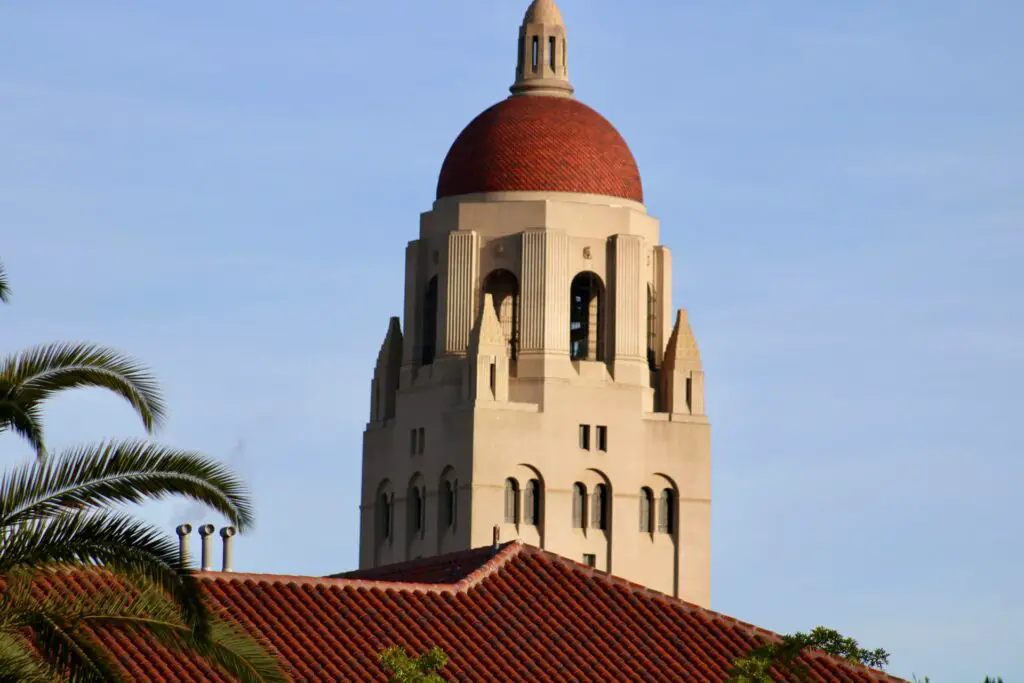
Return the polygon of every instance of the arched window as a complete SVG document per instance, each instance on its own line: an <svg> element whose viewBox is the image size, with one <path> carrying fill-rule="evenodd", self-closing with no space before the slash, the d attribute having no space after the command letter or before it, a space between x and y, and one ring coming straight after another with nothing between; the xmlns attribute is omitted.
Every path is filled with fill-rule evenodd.
<svg viewBox="0 0 1024 683"><path fill-rule="evenodd" d="M572 512L573 517L572 522L574 528L582 529L586 527L586 515L587 493L586 487L583 483L575 482L573 489Z"/></svg>
<svg viewBox="0 0 1024 683"><path fill-rule="evenodd" d="M442 493L442 508L443 514L442 521L444 528L449 528L454 527L457 513L457 490L456 485L452 480L447 480L443 482Z"/></svg>
<svg viewBox="0 0 1024 683"><path fill-rule="evenodd" d="M671 534L675 532L676 501L674 492L670 489L666 488L661 492L660 496L658 514L658 532L661 533Z"/></svg>
<svg viewBox="0 0 1024 683"><path fill-rule="evenodd" d="M591 527L600 530L608 530L608 498L606 485L599 484L595 486L592 496L591 511Z"/></svg>
<svg viewBox="0 0 1024 683"><path fill-rule="evenodd" d="M437 322L438 308L438 279L436 275L429 280L423 302L421 333L421 365L431 365L434 361L436 353Z"/></svg>
<svg viewBox="0 0 1024 683"><path fill-rule="evenodd" d="M509 358L515 361L518 351L519 335L520 296L518 278L511 272L504 269L498 269L490 273L484 281L483 290L485 294L490 293L494 302L495 312L508 345Z"/></svg>
<svg viewBox="0 0 1024 683"><path fill-rule="evenodd" d="M513 478L507 478L505 484L504 511L504 522L514 524L518 522L519 492L519 486L517 481Z"/></svg>
<svg viewBox="0 0 1024 683"><path fill-rule="evenodd" d="M392 500L387 492L383 492L379 495L378 504L378 537L383 541L390 540L393 528L393 524L392 520L393 512Z"/></svg>
<svg viewBox="0 0 1024 683"><path fill-rule="evenodd" d="M525 524L534 525L539 525L541 517L540 511L542 492L540 481L537 479L530 479L526 486L523 497L523 520Z"/></svg>
<svg viewBox="0 0 1024 683"><path fill-rule="evenodd" d="M409 515L409 528L410 538L418 535L422 537L425 530L425 498L424 493L419 486L411 486L407 500Z"/></svg>
<svg viewBox="0 0 1024 683"><path fill-rule="evenodd" d="M639 504L639 531L649 533L652 531L652 517L654 505L654 495L652 490L647 487L641 488Z"/></svg>
<svg viewBox="0 0 1024 683"><path fill-rule="evenodd" d="M605 360L603 325L604 312L603 308L604 288L600 278L592 272L584 272L577 275L571 283L570 299L570 355L573 360L594 360L601 361Z"/></svg>

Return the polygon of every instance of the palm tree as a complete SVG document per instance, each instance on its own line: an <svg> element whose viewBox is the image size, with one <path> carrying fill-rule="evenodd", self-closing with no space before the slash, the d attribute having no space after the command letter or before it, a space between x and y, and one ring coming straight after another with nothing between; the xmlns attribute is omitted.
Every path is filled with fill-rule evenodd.
<svg viewBox="0 0 1024 683"><path fill-rule="evenodd" d="M8 302L10 292L5 269L4 268L2 262L0 262L0 302Z"/></svg>
<svg viewBox="0 0 1024 683"><path fill-rule="evenodd" d="M97 345L59 343L39 346L0 360L0 433L9 429L26 439L38 457L0 476L0 682L119 681L123 675L98 642L97 633L112 628L144 633L166 646L190 648L246 683L269 683L287 680L258 641L209 610L193 572L184 566L173 541L159 530L121 511L118 506L177 496L189 498L216 510L243 532L253 524L252 502L244 484L224 466L201 454L135 440L106 442L47 454L41 421L41 405L58 392L81 387L103 387L127 399L149 433L162 421L165 411L160 389L147 369L129 357ZM60 577L72 571L92 582L95 589L70 593ZM6 301L9 292L4 272L0 266L0 298Z"/></svg>
<svg viewBox="0 0 1024 683"><path fill-rule="evenodd" d="M183 496L207 505L243 530L252 524L252 510L243 483L224 466L200 454L137 441L125 441L70 449L10 470L0 480L0 575L7 584L0 605L0 681L59 680L58 672L75 671L75 681L118 681L121 675L95 637L96 630L116 628L147 633L166 646L191 648L245 682L284 681L275 660L265 653L256 640L210 613L192 571L181 567L175 543L159 530L111 507L171 496ZM65 586L51 581L71 568L84 573L100 589L69 596Z"/></svg>
<svg viewBox="0 0 1024 683"><path fill-rule="evenodd" d="M0 433L10 430L26 439L41 459L47 451L41 421L43 403L60 392L83 387L104 388L126 399L135 410L149 434L161 424L165 415L165 407L155 380L141 364L118 351L94 344L72 343L49 343L30 348L0 360Z"/></svg>

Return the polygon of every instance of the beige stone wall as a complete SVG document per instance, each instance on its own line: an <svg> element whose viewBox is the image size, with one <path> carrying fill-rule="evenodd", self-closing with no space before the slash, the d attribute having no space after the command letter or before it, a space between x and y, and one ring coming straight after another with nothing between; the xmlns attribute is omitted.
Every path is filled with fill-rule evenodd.
<svg viewBox="0 0 1024 683"><path fill-rule="evenodd" d="M703 409L703 374L685 315L673 330L670 253L659 241L658 222L638 203L608 197L546 193L492 193L439 200L421 219L420 236L406 251L406 303L401 334L389 333L375 368L374 392L384 391L389 377L399 377L392 416L375 409L364 437L360 564L365 567L489 544L496 524L503 541L518 538L578 561L593 554L598 568L705 606L710 604L710 435ZM604 287L599 309L601 360L570 358L570 287L575 275L592 272ZM610 493L607 530L573 528L573 486L580 481L590 494L601 483ZM640 531L641 488L673 491L673 533L659 533L655 514L653 531ZM500 268L516 276L518 302L483 316L484 287L489 275ZM425 295L434 276L438 293L433 363L422 364ZM542 482L540 517L535 524L524 523L523 493L530 478ZM518 521L505 522L506 480L513 477L520 487ZM648 368L648 347L670 381L661 381ZM590 427L590 449L580 448L580 424ZM516 329L515 358L506 352L509 329ZM597 426L606 429L606 451L598 449ZM388 533L382 533L383 508L392 510ZM458 485L453 507L447 485ZM656 411L670 405L674 413Z"/></svg>

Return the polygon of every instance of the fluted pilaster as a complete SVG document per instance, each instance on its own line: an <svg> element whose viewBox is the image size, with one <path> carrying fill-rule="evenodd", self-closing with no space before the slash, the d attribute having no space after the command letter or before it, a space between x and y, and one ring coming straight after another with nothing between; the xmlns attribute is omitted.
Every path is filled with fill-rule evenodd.
<svg viewBox="0 0 1024 683"><path fill-rule="evenodd" d="M448 355L464 355L467 348L476 310L479 260L479 237L475 231L457 231L448 235L447 271L445 300L444 335L444 343L443 354Z"/></svg>

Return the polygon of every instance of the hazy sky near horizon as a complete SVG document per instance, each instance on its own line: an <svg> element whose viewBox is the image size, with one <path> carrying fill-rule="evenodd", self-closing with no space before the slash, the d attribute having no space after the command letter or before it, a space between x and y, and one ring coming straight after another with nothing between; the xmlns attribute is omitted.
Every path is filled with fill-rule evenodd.
<svg viewBox="0 0 1024 683"><path fill-rule="evenodd" d="M1017 0L723 3L562 0L576 94L613 122L631 145L675 265L674 305L687 308L704 357L713 434L713 608L783 633L824 624L892 652L891 673L945 683L1024 678L1024 606L1019 579L1023 558L1021 388L1024 383L1024 82L1023 4ZM526 0L349 3L322 0L141 3L94 0L87 3L3 3L0 7L0 253L14 286L14 303L0 310L4 352L49 339L94 340L116 345L147 361L165 384L172 413L160 440L224 457L252 483L258 506L258 527L237 543L238 570L320 575L356 566L361 439L373 364L390 316L402 311L404 247L432 202L441 160L462 126L506 93L514 72L516 31ZM82 392L59 399L47 413L52 444L142 434L126 406L98 392ZM147 507L145 516L163 526L207 520L187 503ZM27 449L5 436L6 463L31 457Z"/></svg>

